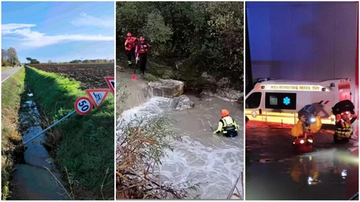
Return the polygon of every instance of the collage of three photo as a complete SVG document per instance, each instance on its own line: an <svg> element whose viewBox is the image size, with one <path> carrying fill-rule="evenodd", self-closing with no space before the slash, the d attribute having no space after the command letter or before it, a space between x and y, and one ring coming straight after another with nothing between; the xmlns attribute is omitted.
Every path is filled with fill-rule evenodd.
<svg viewBox="0 0 360 202"><path fill-rule="evenodd" d="M127 200L131 199L158 200L190 199L195 200L359 200L358 138L359 134L359 2L355 1L157 1L41 1L37 2L1 1L1 59L2 71L1 94L1 200Z"/></svg>

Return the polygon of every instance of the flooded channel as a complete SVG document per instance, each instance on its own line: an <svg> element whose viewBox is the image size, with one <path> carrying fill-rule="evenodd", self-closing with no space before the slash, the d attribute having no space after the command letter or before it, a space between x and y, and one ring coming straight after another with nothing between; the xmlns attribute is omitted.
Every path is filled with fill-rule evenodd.
<svg viewBox="0 0 360 202"><path fill-rule="evenodd" d="M128 120L132 120L135 116L152 118L162 116L168 117L174 121L171 129L177 134L182 137L182 141L171 141L174 151L166 150L167 156L162 158L162 164L159 170L163 182L179 185L190 180L194 184L199 184L196 194L201 199L226 199L234 186L235 186L244 166L243 149L243 112L239 110L236 102L228 102L216 97L205 96L201 98L189 95L187 95L194 104L194 108L186 110L174 110L172 104L172 98L130 95L134 98L147 98L143 103L136 107L134 107L123 112L118 119L117 136L121 135L122 131L118 130L121 128L120 123L126 124ZM240 127L239 135L234 138L227 138L211 133L216 129L220 116L220 110L224 108L228 109L232 117L239 123ZM140 103L135 100L134 102Z"/></svg>
<svg viewBox="0 0 360 202"><path fill-rule="evenodd" d="M62 200L69 199L69 196L59 183L63 183L61 180L61 176L59 172L56 168L52 159L45 148L42 144L45 140L45 135L41 135L38 137L26 144L27 149L25 150L24 157L24 163L15 165L15 170L12 175L12 190L11 199L20 200ZM24 132L22 134L24 143L42 131L41 124L41 118L35 102L34 103L31 99L33 95L30 91L27 95L29 100L21 104L20 116L20 123Z"/></svg>
<svg viewBox="0 0 360 202"><path fill-rule="evenodd" d="M246 200L349 200L358 193L358 144L356 139L352 139L348 144L334 144L332 130L323 130L315 134L314 150L311 152L300 154L293 152L291 143L293 138L290 134L290 128L271 127L263 125L253 125L249 122L246 132Z"/></svg>

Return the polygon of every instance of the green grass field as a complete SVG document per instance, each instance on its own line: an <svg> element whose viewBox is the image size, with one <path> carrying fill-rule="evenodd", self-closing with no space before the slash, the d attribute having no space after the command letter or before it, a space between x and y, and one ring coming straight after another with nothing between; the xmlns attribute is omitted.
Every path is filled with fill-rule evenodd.
<svg viewBox="0 0 360 202"><path fill-rule="evenodd" d="M74 199L102 199L104 200L113 199L114 193L114 97L110 92L103 104L98 108L92 110L88 115L81 115L75 114L54 127L47 135L48 139L47 146L52 149L52 154L58 167L62 172L66 182L68 182L68 188L72 190ZM34 94L34 98L41 112L43 119L47 126L58 120L74 110L74 104L76 99L81 96L86 96L85 91L79 90L80 82L54 74L32 68L26 68L26 73L25 84L31 89ZM84 191L89 191L95 198L88 196L84 196Z"/></svg>
<svg viewBox="0 0 360 202"><path fill-rule="evenodd" d="M2 165L1 169L2 191L2 200L6 200L11 193L9 193L9 179L15 157L13 151L16 145L21 144L21 136L18 131L18 112L20 108L21 95L24 91L25 69L22 68L16 73L11 77L2 83L2 93L1 98L2 102L1 104L2 108L1 112L2 118L2 131L1 135L2 143Z"/></svg>

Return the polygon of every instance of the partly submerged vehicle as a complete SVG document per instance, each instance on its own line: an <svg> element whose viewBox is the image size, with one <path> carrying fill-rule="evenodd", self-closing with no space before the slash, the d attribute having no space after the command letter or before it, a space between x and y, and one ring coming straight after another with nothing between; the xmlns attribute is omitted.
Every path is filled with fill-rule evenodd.
<svg viewBox="0 0 360 202"><path fill-rule="evenodd" d="M335 124L335 117L332 112L332 107L338 102L344 100L349 100L354 102L355 88L351 83L349 79L332 79L330 80L320 81L316 82L312 81L271 80L269 80L257 83L253 89L245 96L245 108L246 120L279 123L290 124L294 124L297 122L298 118L297 112L304 106L310 103L321 103L316 107L319 107L320 115L324 124Z"/></svg>

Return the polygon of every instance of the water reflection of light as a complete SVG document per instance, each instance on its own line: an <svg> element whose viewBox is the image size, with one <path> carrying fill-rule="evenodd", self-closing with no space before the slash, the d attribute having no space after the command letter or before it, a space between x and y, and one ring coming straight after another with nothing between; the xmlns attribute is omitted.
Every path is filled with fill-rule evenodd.
<svg viewBox="0 0 360 202"><path fill-rule="evenodd" d="M344 180L347 176L347 170L343 169L345 170L342 170L341 175Z"/></svg>
<svg viewBox="0 0 360 202"><path fill-rule="evenodd" d="M309 176L308 179L308 184L311 185L315 185L319 183L317 182L321 182L317 179L312 178L314 177Z"/></svg>
<svg viewBox="0 0 360 202"><path fill-rule="evenodd" d="M311 185L314 180L313 179L310 175L308 178L308 184Z"/></svg>

